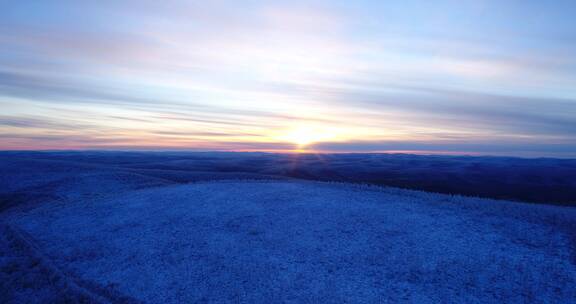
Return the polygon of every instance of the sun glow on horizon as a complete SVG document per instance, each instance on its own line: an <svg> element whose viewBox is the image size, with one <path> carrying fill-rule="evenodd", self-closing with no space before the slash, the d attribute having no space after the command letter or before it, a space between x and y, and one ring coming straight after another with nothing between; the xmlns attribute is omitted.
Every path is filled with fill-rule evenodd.
<svg viewBox="0 0 576 304"><path fill-rule="evenodd" d="M325 128L314 126L305 125L301 125L292 129L288 131L284 134L278 137L278 139L285 142L289 142L297 146L297 150L304 150L308 146L312 145L319 142L334 141L338 140L338 131L332 128Z"/></svg>

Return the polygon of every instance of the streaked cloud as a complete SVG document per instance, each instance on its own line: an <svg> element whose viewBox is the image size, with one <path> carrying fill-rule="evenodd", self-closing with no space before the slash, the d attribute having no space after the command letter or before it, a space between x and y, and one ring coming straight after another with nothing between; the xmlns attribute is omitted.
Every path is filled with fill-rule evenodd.
<svg viewBox="0 0 576 304"><path fill-rule="evenodd" d="M494 0L444 1L428 4L417 1L366 1L344 2L310 1L250 1L242 4L226 1L176 1L165 4L154 1L105 1L90 3L63 1L11 4L0 15L0 106L3 110L0 122L3 149L84 148L164 148L236 150L290 150L295 144L281 141L284 136L302 128L335 130L335 142L314 145L326 151L437 150L470 150L487 153L498 151L516 154L521 150L566 152L576 145L576 46L576 27L567 11L575 6L567 2L549 4L533 1L506 3Z"/></svg>

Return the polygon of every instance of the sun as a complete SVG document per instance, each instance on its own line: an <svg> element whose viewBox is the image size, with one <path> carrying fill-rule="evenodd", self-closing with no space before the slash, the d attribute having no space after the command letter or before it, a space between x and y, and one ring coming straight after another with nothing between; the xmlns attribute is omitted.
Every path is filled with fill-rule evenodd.
<svg viewBox="0 0 576 304"><path fill-rule="evenodd" d="M302 150L306 147L319 142L334 140L336 137L336 132L327 128L323 128L310 126L300 126L290 130L280 137L281 140L295 144L298 150Z"/></svg>

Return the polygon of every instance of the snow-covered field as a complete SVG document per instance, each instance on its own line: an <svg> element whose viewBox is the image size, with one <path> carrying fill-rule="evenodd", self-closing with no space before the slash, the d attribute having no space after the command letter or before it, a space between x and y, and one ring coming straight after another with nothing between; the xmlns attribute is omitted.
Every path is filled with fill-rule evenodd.
<svg viewBox="0 0 576 304"><path fill-rule="evenodd" d="M43 204L31 210L12 213L8 222L12 233L26 237L47 260L72 278L107 288L130 299L151 303L237 302L246 303L345 303L570 303L576 301L576 273L574 243L575 211L565 207L541 206L449 196L401 190L328 183L273 181L223 181L160 187L123 192L118 195L80 201L66 200L51 204Z"/></svg>
<svg viewBox="0 0 576 304"><path fill-rule="evenodd" d="M0 222L0 303L377 303L576 303L576 208L520 203L344 183L317 182L246 173L166 170L160 164L144 169L120 167L117 159L110 164L33 159L1 161Z"/></svg>

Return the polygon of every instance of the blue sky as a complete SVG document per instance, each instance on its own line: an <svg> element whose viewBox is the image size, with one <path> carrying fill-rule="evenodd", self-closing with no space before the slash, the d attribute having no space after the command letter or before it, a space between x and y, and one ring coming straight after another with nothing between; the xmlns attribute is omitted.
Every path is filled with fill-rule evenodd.
<svg viewBox="0 0 576 304"><path fill-rule="evenodd" d="M0 149L156 149L369 152L406 151L546 156L576 156L576 20L572 16L576 8L574 1L460 1L166 1L8 1L0 12Z"/></svg>

